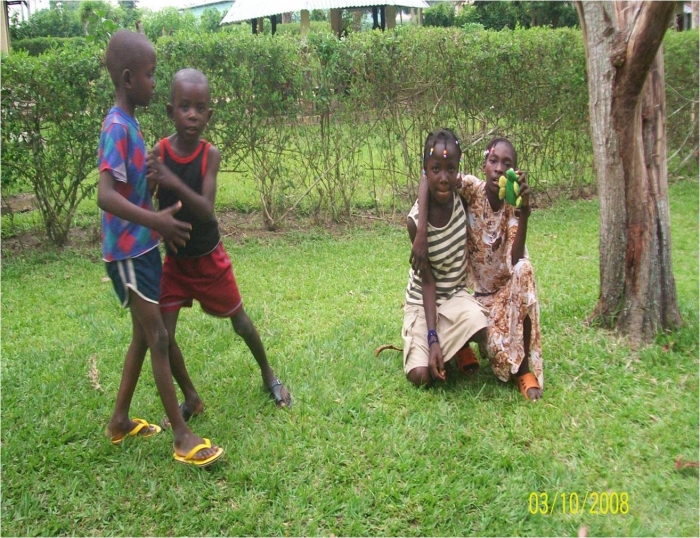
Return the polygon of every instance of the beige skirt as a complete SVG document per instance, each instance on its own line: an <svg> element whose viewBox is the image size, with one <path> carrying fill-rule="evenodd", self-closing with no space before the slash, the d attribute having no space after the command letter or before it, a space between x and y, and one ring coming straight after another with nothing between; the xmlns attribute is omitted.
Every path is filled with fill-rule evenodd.
<svg viewBox="0 0 700 538"><path fill-rule="evenodd" d="M464 288L437 307L437 317L436 328L445 363L449 361L475 333L487 326L488 311ZM404 359L404 372L407 373L417 367L427 367L429 362L429 349L427 339L427 328L423 306L406 304L404 308L404 322L402 331Z"/></svg>

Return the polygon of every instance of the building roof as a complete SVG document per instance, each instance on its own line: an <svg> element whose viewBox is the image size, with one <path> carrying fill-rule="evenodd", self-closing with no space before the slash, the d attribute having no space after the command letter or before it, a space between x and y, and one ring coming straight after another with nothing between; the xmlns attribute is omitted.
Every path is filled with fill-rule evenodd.
<svg viewBox="0 0 700 538"><path fill-rule="evenodd" d="M294 12L304 10L324 10L338 8L371 7L375 6L390 5L403 7L426 8L430 6L424 0L381 0L377 1L367 0L267 0L263 1L257 0L237 0L220 23L222 24L237 22L275 15L287 12Z"/></svg>

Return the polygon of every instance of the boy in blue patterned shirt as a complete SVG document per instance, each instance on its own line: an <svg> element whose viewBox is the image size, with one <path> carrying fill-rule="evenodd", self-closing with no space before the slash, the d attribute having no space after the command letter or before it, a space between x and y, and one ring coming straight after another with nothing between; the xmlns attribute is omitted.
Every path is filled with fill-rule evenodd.
<svg viewBox="0 0 700 538"><path fill-rule="evenodd" d="M144 35L123 30L116 33L108 44L105 61L116 91L114 107L109 111L103 123L98 152L99 179L98 188L98 205L103 211L102 218L103 256L109 276L123 306L130 309L133 329L132 338L126 357L114 410L106 431L113 444L118 444L128 437L149 437L160 432L160 427L144 420L129 417L129 408L147 350L151 350L152 369L159 394L173 429L174 441L174 460L198 466L210 465L222 456L223 449L196 435L188 428L180 412L170 369L168 350L168 335L159 309L160 281L162 264L158 247L160 235L172 249L184 246L189 238L191 226L174 218L179 205L154 213L148 186L145 143L134 115L136 106L148 106L155 87L156 54L153 46Z"/></svg>

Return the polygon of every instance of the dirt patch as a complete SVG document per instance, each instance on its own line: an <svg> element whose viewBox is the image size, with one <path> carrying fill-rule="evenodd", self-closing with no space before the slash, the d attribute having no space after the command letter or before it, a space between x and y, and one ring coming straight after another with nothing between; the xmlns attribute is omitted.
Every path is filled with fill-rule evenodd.
<svg viewBox="0 0 700 538"><path fill-rule="evenodd" d="M0 214L2 215L25 212L33 210L37 208L36 196L31 193L21 193L19 194L3 197L0 203Z"/></svg>

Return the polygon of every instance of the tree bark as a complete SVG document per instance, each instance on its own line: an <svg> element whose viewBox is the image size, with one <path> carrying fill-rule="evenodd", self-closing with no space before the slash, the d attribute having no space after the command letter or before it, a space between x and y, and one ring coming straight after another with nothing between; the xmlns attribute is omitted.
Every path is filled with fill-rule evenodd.
<svg viewBox="0 0 700 538"><path fill-rule="evenodd" d="M662 329L671 329L683 323L678 308L671 262L669 213L668 209L664 82L661 43L674 11L674 3L629 1L607 2L580 1L576 2L583 33L587 60L591 132L600 204L600 296L591 318L628 336L633 343L649 342Z"/></svg>

